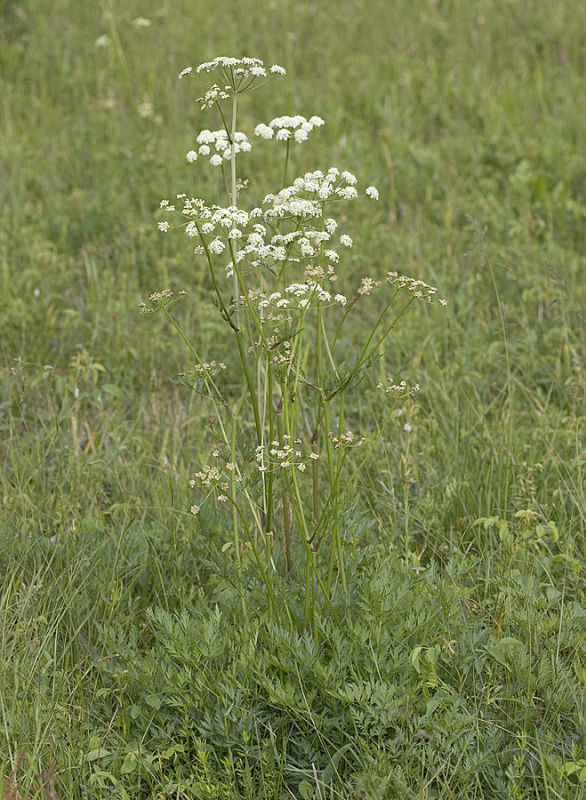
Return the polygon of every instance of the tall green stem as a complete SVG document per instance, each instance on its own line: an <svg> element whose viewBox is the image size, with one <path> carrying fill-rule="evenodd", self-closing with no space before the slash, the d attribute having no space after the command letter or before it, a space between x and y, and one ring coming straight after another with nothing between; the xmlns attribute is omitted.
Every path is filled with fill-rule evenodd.
<svg viewBox="0 0 586 800"><path fill-rule="evenodd" d="M235 91L232 96L233 100L232 107L232 119L231 142L231 193L230 202L232 206L237 206L236 173L236 160L235 143L237 112L237 94ZM238 286L238 277L235 269L233 282L234 290L234 301L236 301L239 295ZM236 305L235 314L235 321L238 326L239 311Z"/></svg>
<svg viewBox="0 0 586 800"><path fill-rule="evenodd" d="M267 406L269 426L269 446L271 446L274 439L274 418L273 395L273 379L271 359L270 354L267 354L267 367L266 371L267 393ZM270 533L272 526L273 502L273 491L274 467L271 461L268 467L267 483L266 490L266 532Z"/></svg>
<svg viewBox="0 0 586 800"><path fill-rule="evenodd" d="M286 145L286 150L284 170L283 181L283 189L287 185L287 181L288 167L290 151L290 139L288 139Z"/></svg>

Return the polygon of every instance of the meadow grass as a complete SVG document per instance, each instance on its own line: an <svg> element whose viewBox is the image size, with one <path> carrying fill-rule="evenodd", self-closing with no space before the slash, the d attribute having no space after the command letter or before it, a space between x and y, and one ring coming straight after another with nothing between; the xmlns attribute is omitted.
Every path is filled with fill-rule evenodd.
<svg viewBox="0 0 586 800"><path fill-rule="evenodd" d="M585 513L583 476L586 159L583 146L584 6L576 0L547 5L536 2L269 2L81 3L4 2L0 19L0 288L0 460L0 796L11 798L457 798L574 798L586 796L586 708ZM158 202L181 191L219 198L218 176L184 162L198 130L209 126L178 72L220 54L257 56L287 67L287 80L247 97L242 127L282 114L320 114L327 122L293 157L290 173L337 164L380 188L379 203L350 205L343 223L357 243L339 270L348 282L396 269L439 286L449 306L412 308L385 348L386 370L423 388L402 404L346 503L341 529L349 593L337 592L303 631L304 591L293 576L275 581L271 604L249 552L235 569L230 514L210 507L193 517L188 479L205 463L212 441L209 411L199 396L173 381L191 359L184 343L161 314L141 316L137 304L165 286L189 292L173 313L205 357L232 362L231 343L209 298L210 282L186 240L157 233ZM354 392L347 413L357 428L376 433L381 417L372 376ZM242 168L267 191L280 179L282 165L252 150ZM297 622L290 627L274 623L274 607ZM358 339L369 327L366 319L349 336Z"/></svg>

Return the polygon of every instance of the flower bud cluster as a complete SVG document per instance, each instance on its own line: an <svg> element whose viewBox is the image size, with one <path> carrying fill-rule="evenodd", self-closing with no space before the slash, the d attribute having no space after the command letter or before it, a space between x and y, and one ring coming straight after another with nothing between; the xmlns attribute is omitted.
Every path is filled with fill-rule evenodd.
<svg viewBox="0 0 586 800"><path fill-rule="evenodd" d="M307 468L307 463L311 460L319 460L319 453L311 452L305 457L300 447L302 443L300 439L296 439L291 443L290 435L284 434L282 443L276 440L271 442L269 446L260 445L256 448L255 457L258 469L261 473L267 471L268 467L267 461L283 469L294 468L301 472L305 472Z"/></svg>
<svg viewBox="0 0 586 800"><path fill-rule="evenodd" d="M365 441L365 437L357 438L353 432L349 430L336 436L333 432L328 432L328 437L332 442L335 449L355 447L361 447Z"/></svg>
<svg viewBox="0 0 586 800"><path fill-rule="evenodd" d="M393 378L387 376L386 383L379 382L376 388L383 390L387 394L395 398L401 398L414 395L420 388L419 384L409 387L404 379L397 384L393 383Z"/></svg>
<svg viewBox="0 0 586 800"><path fill-rule="evenodd" d="M195 474L195 478L188 481L190 487L194 489L197 485L218 492L217 496L217 500L222 503L227 502L228 498L226 493L228 492L231 479L240 484L242 478L236 464L228 461L223 468L221 465L207 464L201 470ZM221 452L217 449L212 452L212 457L218 459ZM195 506L190 509L193 514L199 513L199 506Z"/></svg>
<svg viewBox="0 0 586 800"><path fill-rule="evenodd" d="M139 303L139 307L142 313L157 311L170 303L175 295L170 289L166 288L158 292L154 292L149 295L149 301L156 307L149 309L144 302ZM176 299L187 294L186 290L180 290L176 295Z"/></svg>
<svg viewBox="0 0 586 800"><path fill-rule="evenodd" d="M226 370L226 364L223 362L217 362L213 360L209 362L204 362L194 365L193 369L189 372L196 374L203 375L207 377L212 377L222 371ZM185 377L187 373L183 372L179 373L180 377Z"/></svg>
<svg viewBox="0 0 586 800"><path fill-rule="evenodd" d="M395 271L391 271L386 274L386 280L390 283L395 285L399 289L408 292L418 299L428 302L432 302L437 291L437 288L430 285L421 280L399 274ZM441 305L447 305L447 301L443 299L438 299Z"/></svg>
<svg viewBox="0 0 586 800"><path fill-rule="evenodd" d="M320 116L313 116L308 120L303 116L297 115L295 116L286 116L276 117L267 124L262 123L256 126L254 134L265 139L271 139L274 137L278 141L286 141L292 138L299 143L307 140L309 134L316 127L320 127L326 123Z"/></svg>
<svg viewBox="0 0 586 800"><path fill-rule="evenodd" d="M213 107L213 105L223 100L229 99L230 95L231 87L227 85L223 89L217 84L213 84L205 93L202 97L197 98L197 102L199 103L202 110Z"/></svg>
<svg viewBox="0 0 586 800"><path fill-rule="evenodd" d="M148 296L151 302L161 302L166 299L172 298L173 293L170 289L166 288L159 292L155 292Z"/></svg>
<svg viewBox="0 0 586 800"><path fill-rule="evenodd" d="M382 286L382 282L380 280L376 280L370 277L363 277L361 280L361 286L357 289L357 294L361 296L370 296L374 290L379 288Z"/></svg>

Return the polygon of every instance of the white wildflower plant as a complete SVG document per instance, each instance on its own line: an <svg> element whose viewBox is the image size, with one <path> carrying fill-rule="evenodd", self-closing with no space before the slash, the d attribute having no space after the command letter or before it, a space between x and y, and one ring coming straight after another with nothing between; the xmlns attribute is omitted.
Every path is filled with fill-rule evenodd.
<svg viewBox="0 0 586 800"><path fill-rule="evenodd" d="M318 597L329 603L334 592L347 590L340 523L346 496L377 444L400 399L412 397L418 389L402 380L380 380L378 385L392 404L370 438L348 429L353 391L383 351L385 343L407 308L415 301L436 302L437 288L382 265L348 290L343 289L345 265L356 244L340 223L345 202L380 200L376 186L364 186L352 172L334 167L306 171L291 180L288 176L291 157L298 152L291 144L302 144L324 121L320 116L280 116L254 127L255 146L262 150L264 140L284 141L282 186L251 203L243 204L236 157L251 150L250 134L237 129L241 95L286 72L280 65L266 66L260 59L219 57L181 72L179 78L209 81L197 101L204 111L215 109L221 127L201 129L185 159L199 170L204 162L223 173L228 195L224 204L184 192L161 202L160 233L182 228L207 270L216 308L226 327L227 344L233 342L230 364L199 354L168 309L184 292L154 291L142 311L162 311L188 344L195 363L177 381L203 395L209 404L216 444L210 458L189 482L195 493L190 513L200 516L210 501L226 507L231 523L230 551L238 568L252 552L271 598L275 571L294 572L300 554L305 563L305 626L309 625ZM368 332L349 353L343 343L357 338L348 323L362 305L376 300L377 304Z"/></svg>

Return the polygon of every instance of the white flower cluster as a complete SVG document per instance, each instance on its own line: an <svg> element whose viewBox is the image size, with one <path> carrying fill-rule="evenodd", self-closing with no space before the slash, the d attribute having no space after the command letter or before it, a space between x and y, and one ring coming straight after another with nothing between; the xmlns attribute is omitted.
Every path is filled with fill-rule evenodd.
<svg viewBox="0 0 586 800"><path fill-rule="evenodd" d="M255 220L271 216L272 208L266 212L261 208L252 209L250 213L235 206L223 207L215 205L209 206L201 199L180 194L177 199L182 205L177 209L166 200L161 202L161 208L167 211L177 211L189 220L184 229L189 237L203 239L195 250L196 254L211 253L218 255L224 252L229 241L240 242L231 252L231 260L226 266L227 277L232 276L234 265L244 261L258 269L275 269L280 271L284 263L300 263L303 267L303 277L304 281L322 282L326 280L333 282L337 280L335 265L341 260L334 239L338 224L334 218L325 218L321 226L315 226L303 219L295 221L299 229L285 233L269 233L268 226ZM338 243L343 249L354 246L350 235L340 234ZM169 222L162 221L157 224L161 231L169 231ZM303 188L307 186L306 180L301 185L298 178L294 185ZM316 215L321 216L321 205L315 209Z"/></svg>
<svg viewBox="0 0 586 800"><path fill-rule="evenodd" d="M326 173L320 170L309 172L295 180L292 185L284 188L277 194L268 194L264 200L264 204L271 207L264 212L264 219L294 217L322 217L322 206L324 202L342 199L351 200L359 196L356 187L357 179L353 174L347 171L341 172L335 167L331 167Z"/></svg>
<svg viewBox="0 0 586 800"><path fill-rule="evenodd" d="M234 140L232 144L226 130L222 129L214 131L205 129L198 134L196 140L198 147L198 151L190 150L186 155L186 159L191 163L197 160L198 156L209 156L209 161L212 166L220 166L224 160L230 160L232 156L232 147L236 155L242 152L250 152L251 145L246 135L242 132L236 132L234 136Z"/></svg>
<svg viewBox="0 0 586 800"><path fill-rule="evenodd" d="M295 262L304 264L304 279L322 280L327 279L333 282L337 280L334 265L340 260L337 251L333 249L321 249L322 242L328 241L332 236L328 231L305 226L303 230L299 230L284 234L275 234L267 239L267 230L264 225L257 223L252 226L252 231L246 235L244 247L235 252L236 263L246 260L251 266L258 268L280 268L283 262L291 263ZM348 235L341 235L339 243L348 248L353 242ZM232 265L227 265L227 271L231 274Z"/></svg>
<svg viewBox="0 0 586 800"><path fill-rule="evenodd" d="M267 125L263 123L257 125L254 131L255 135L267 139L272 139L274 135L277 141L285 141L293 137L294 140L299 143L307 140L309 134L315 127L319 127L325 124L324 120L321 117L313 116L308 120L303 116L298 115L294 116L283 116L272 119Z"/></svg>
<svg viewBox="0 0 586 800"><path fill-rule="evenodd" d="M241 228L245 228L249 221L249 215L246 211L235 206L223 207L217 205L207 206L201 198L188 198L184 193L176 197L184 202L180 213L189 219L185 227L186 234L191 238L202 237L210 253L221 254L224 250L226 245L222 237L233 240L241 238L242 234ZM174 206L170 206L167 201L162 201L161 207L166 210L176 211ZM200 254L206 251L202 244L195 249L196 254ZM210 241L208 237L216 234L216 238Z"/></svg>
<svg viewBox="0 0 586 800"><path fill-rule="evenodd" d="M267 78L269 74L274 75L285 75L286 71L283 67L274 64L267 70L262 60L255 58L247 58L217 57L211 61L200 64L196 69L196 73L211 73L217 71L222 75L226 90L233 94L242 93L252 89L262 80ZM193 67L187 67L179 75L180 79L192 72Z"/></svg>
<svg viewBox="0 0 586 800"><path fill-rule="evenodd" d="M272 306L278 309L291 307L291 299L293 299L298 309L307 309L314 298L324 303L330 303L335 302L345 307L348 298L341 294L337 294L333 295L316 282L312 281L307 281L304 283L294 283L284 288L283 293L279 292L275 292L268 296L262 298L258 304L259 311L262 311Z"/></svg>

